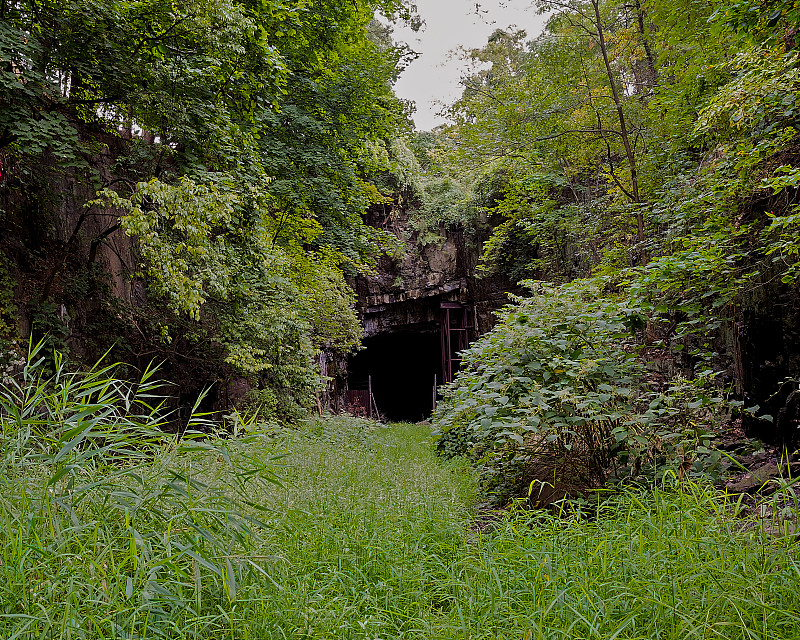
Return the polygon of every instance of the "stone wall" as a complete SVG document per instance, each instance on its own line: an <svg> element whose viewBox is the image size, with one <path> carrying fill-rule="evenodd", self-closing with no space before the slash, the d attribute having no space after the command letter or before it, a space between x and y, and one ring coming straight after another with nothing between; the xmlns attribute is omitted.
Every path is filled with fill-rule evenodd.
<svg viewBox="0 0 800 640"><path fill-rule="evenodd" d="M0 250L10 263L16 283L15 297L20 313L18 325L20 336L27 337L30 333L34 304L53 303L58 309L58 316L66 329L66 341L72 353L78 356L86 355L86 339L93 323L99 299L108 294L129 304L144 304L144 287L134 279L133 242L118 226L119 212L111 209L85 207L84 203L93 199L100 185L86 178L76 169L59 167L56 159L46 157L35 177L11 155L2 154L3 177L0 186ZM113 180L111 169L114 159L111 147L106 146L86 160L106 185ZM96 268L108 291L95 291L90 288L82 295L72 287L77 277ZM108 145L120 144L118 140L109 135Z"/></svg>
<svg viewBox="0 0 800 640"><path fill-rule="evenodd" d="M460 227L440 228L440 241L421 245L410 224L407 212L397 209L389 217L382 211L374 210L367 215L367 223L391 232L405 241L406 250L402 258L381 257L375 273L370 276L360 276L350 281L358 296L358 308L367 338L396 330L406 331L415 327L430 327L439 323L439 303L443 301L459 302L473 309L474 317L473 324L479 334L486 332L495 324L493 312L509 301L506 292L513 289L511 284L497 277L477 278L476 273L483 237L466 238Z"/></svg>

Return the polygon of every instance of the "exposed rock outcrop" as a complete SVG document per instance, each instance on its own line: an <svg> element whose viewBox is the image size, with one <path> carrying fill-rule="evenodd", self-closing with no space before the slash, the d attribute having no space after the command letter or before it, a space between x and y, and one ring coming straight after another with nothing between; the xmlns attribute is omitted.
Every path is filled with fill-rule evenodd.
<svg viewBox="0 0 800 640"><path fill-rule="evenodd" d="M508 301L506 293L513 287L498 277L476 278L476 268L480 254L481 237L466 236L460 227L440 228L440 241L422 244L413 229L406 211L396 211L389 216L382 211L372 211L368 217L368 223L393 233L405 243L405 252L401 258L382 256L373 275L354 278L351 282L358 296L358 309L365 331L365 350L349 358L347 380L349 389L372 388L379 411L391 419L417 420L426 417L435 406L437 386L451 379L458 367L458 353L479 335L489 330L494 324L493 312Z"/></svg>

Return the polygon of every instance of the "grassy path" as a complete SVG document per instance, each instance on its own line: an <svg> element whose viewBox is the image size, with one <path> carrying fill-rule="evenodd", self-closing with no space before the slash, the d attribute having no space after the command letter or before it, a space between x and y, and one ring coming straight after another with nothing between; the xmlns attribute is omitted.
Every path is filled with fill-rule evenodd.
<svg viewBox="0 0 800 640"><path fill-rule="evenodd" d="M633 494L610 502L602 513L581 519L519 514L500 524L494 532L481 535L469 531L470 507L474 494L474 480L464 467L444 464L432 454L426 428L404 424L357 435L331 423L331 431L315 441L299 436L290 442L293 483L285 495L286 509L275 531L274 545L285 555L278 581L286 591L273 590L258 619L272 618L272 637L345 638L573 639L800 638L800 569L794 544L740 531L737 524L716 516L721 503L696 486L683 493Z"/></svg>
<svg viewBox="0 0 800 640"><path fill-rule="evenodd" d="M272 620L271 633L279 637L326 638L393 638L416 637L425 632L450 600L448 588L451 568L465 548L474 494L474 477L463 464L444 464L431 452L429 428L411 425L355 428L350 421L329 421L316 438L292 433L287 443L287 484L275 505L277 516L269 539L280 558L275 577L281 588L271 588L259 618Z"/></svg>
<svg viewBox="0 0 800 640"><path fill-rule="evenodd" d="M470 529L476 481L465 465L440 461L433 453L427 428L413 425L378 426L354 420L331 419L308 429L242 441L207 443L188 451L173 451L126 476L114 465L103 471L125 486L88 483L84 500L74 501L71 514L50 499L37 511L37 477L29 472L0 484L0 638L111 638L350 639L355 640L432 639L488 640L493 639L800 639L800 569L795 541L765 536L724 515L721 499L692 485L680 493L630 494L608 501L602 510L560 518L539 514L515 513L483 535ZM282 486L257 480L274 465Z"/></svg>

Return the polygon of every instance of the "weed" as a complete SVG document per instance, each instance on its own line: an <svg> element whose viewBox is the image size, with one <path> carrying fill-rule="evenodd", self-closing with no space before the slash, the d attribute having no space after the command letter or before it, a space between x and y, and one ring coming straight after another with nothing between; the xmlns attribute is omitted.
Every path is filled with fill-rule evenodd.
<svg viewBox="0 0 800 640"><path fill-rule="evenodd" d="M16 387L1 389L0 560L0 638L175 639L491 639L783 639L800 637L800 570L793 535L778 537L756 515L742 522L740 504L705 485L684 483L647 490L632 490L596 501L565 503L559 513L531 512L514 506L483 533L472 527L478 480L463 460L443 461L434 454L430 429L420 425L384 425L348 417L328 417L290 429L272 425L270 433L239 420L232 438L193 435L180 439L157 430L164 418L150 371L135 385L115 380L111 368L70 375L56 361L51 379L39 376L35 358ZM776 506L791 508L789 479Z"/></svg>

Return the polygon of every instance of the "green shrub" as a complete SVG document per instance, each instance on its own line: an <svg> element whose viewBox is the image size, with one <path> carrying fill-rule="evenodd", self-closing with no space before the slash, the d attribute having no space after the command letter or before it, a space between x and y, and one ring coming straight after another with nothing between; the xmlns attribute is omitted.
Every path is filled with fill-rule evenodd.
<svg viewBox="0 0 800 640"><path fill-rule="evenodd" d="M632 386L641 371L630 344L630 323L638 318L636 312L601 296L598 290L584 283L558 287L528 283L533 296L518 299L501 313L499 324L464 353L463 368L433 418L441 434L439 449L448 454L465 454L480 464L490 488L508 492L536 479L543 481L558 475L579 486L593 486L603 480L616 443L635 442L639 429Z"/></svg>
<svg viewBox="0 0 800 640"><path fill-rule="evenodd" d="M445 394L433 418L440 436L439 450L447 455L465 455L479 466L486 490L502 502L510 495L531 495L532 501L547 502L602 484L610 474L637 475L645 470L662 474L671 470L682 475L703 471L709 463L719 464L719 455L710 450L711 424L724 399L715 390L712 372L707 371L693 380L676 379L662 390L647 385L647 368L639 353L634 331L646 322L642 309L620 301L601 290L595 281L577 281L559 286L528 282L532 296L517 299L500 314L497 326L463 353L462 370Z"/></svg>

